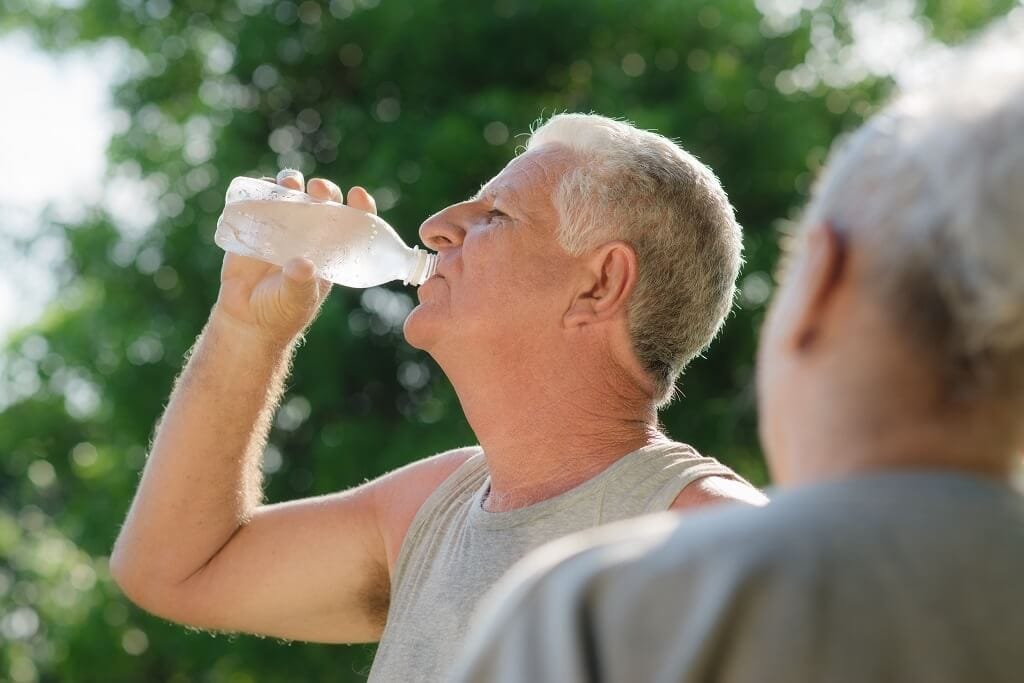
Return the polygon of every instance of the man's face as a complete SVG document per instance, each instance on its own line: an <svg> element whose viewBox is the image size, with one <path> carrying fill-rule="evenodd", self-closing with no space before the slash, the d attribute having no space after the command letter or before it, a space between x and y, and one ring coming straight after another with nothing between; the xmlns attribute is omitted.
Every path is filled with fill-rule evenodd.
<svg viewBox="0 0 1024 683"><path fill-rule="evenodd" d="M573 162L572 153L560 146L543 146L515 158L472 199L451 206L429 218L420 228L422 243L438 252L437 274L418 289L419 304L405 322L405 336L411 345L429 351L438 359L477 353L496 353L518 349L524 351L559 326L568 303L566 286L571 280L574 261L555 239L559 217L552 201L552 192Z"/></svg>

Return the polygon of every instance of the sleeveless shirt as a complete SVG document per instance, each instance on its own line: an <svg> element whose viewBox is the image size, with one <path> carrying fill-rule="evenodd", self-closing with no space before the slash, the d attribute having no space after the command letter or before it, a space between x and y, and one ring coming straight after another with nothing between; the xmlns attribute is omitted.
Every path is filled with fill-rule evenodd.
<svg viewBox="0 0 1024 683"><path fill-rule="evenodd" d="M509 568L537 546L571 533L610 522L668 509L685 485L706 476L738 476L713 458L703 457L686 444L667 442L644 447L624 456L596 476L562 494L526 507L504 512L489 512L482 508L491 484L483 451L474 454L434 491L417 512L402 544L391 580L391 599L386 624L369 678L371 683L442 681L460 650L477 602Z"/></svg>

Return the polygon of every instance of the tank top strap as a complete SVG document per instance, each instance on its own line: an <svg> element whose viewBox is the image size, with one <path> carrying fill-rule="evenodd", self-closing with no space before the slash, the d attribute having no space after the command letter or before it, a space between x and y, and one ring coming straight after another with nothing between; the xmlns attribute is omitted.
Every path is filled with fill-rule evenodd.
<svg viewBox="0 0 1024 683"><path fill-rule="evenodd" d="M612 473L604 490L600 513L600 524L640 515L668 510L672 503L684 488L695 481L710 476L722 476L734 478L738 475L713 457L703 456L687 444L676 442L666 442L647 446L625 457Z"/></svg>

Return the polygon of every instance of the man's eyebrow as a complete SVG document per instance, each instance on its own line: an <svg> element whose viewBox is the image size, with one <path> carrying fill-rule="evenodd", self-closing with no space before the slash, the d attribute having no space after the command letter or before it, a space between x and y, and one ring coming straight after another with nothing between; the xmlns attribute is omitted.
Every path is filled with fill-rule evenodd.
<svg viewBox="0 0 1024 683"><path fill-rule="evenodd" d="M470 201L478 201L482 199L493 198L497 193L501 186L494 186L489 183L485 183L470 199Z"/></svg>
<svg viewBox="0 0 1024 683"><path fill-rule="evenodd" d="M518 194L505 182L495 184L486 184L468 201L476 201L487 200L493 202L500 193L503 198L503 206L511 213L528 217L532 217L532 213L519 200Z"/></svg>

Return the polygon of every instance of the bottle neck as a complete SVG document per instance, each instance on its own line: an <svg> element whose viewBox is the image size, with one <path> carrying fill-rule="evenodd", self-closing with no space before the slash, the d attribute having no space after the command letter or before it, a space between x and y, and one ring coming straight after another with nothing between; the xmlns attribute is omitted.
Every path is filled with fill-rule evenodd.
<svg viewBox="0 0 1024 683"><path fill-rule="evenodd" d="M403 280L403 284L417 286L421 285L435 273L437 262L437 254L433 254L414 246L412 250L411 266L409 274L405 280Z"/></svg>

